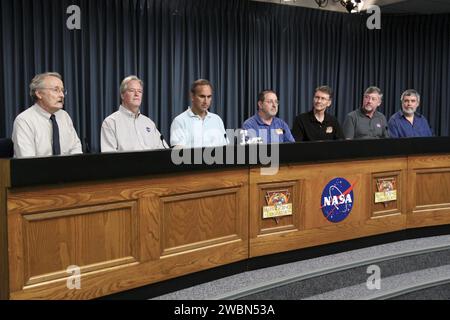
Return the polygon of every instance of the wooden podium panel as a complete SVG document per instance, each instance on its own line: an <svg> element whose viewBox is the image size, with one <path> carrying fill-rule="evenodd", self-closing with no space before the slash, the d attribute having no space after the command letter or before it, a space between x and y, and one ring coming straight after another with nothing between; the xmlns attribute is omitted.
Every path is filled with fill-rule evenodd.
<svg viewBox="0 0 450 320"><path fill-rule="evenodd" d="M402 171L398 170L397 171L373 173L371 179L371 185L370 194L372 195L371 208L371 218L377 218L401 214L405 207L406 203L406 199L404 196L405 192L403 192L404 187L408 191L407 182L407 175L405 174L402 175ZM383 202L377 202L375 194L378 192L383 181L390 181L394 186L396 194L396 199L394 200Z"/></svg>
<svg viewBox="0 0 450 320"><path fill-rule="evenodd" d="M384 160L334 162L336 163L287 165L281 167L277 175L273 176L262 176L257 168L250 170L250 192L251 196L250 217L250 256L257 256L307 247L404 229L406 225L406 201L405 188L407 176L407 163L406 158L393 158ZM268 190L271 185L281 188L291 186L295 186L292 190L293 212L292 216L283 218L292 222L292 228L272 228L271 232L262 229L261 225L267 224L262 217L262 205L261 194L259 200L252 198L252 194L260 194L262 190ZM325 218L321 208L321 199L324 188L331 180L338 177L346 179L353 187L354 200L352 211L346 219L337 223L330 222ZM398 197L389 208L384 210L383 204L374 204L374 178L387 176L397 178Z"/></svg>
<svg viewBox="0 0 450 320"><path fill-rule="evenodd" d="M206 172L148 179L142 178L131 180L18 189L10 190L8 197L8 221L10 253L9 258L11 274L10 283L11 299L43 298L76 299L93 298L244 259L248 258L248 170L222 170L220 179L213 173ZM73 266L80 269L80 289L68 288L67 283L73 280Z"/></svg>
<svg viewBox="0 0 450 320"><path fill-rule="evenodd" d="M232 168L228 166L196 167L174 168L172 163L165 161L170 154L165 151L140 153L0 160L0 299L91 299L255 257L413 228L450 224L450 153L440 150L449 143L446 139L415 140L386 139L381 141L340 141L323 144L306 143L279 145L283 149L280 170L274 175L261 175L259 167L249 164ZM331 192L341 185L340 195L353 195L351 200L352 210L344 219L332 222L336 196ZM45 175L55 164L61 168L76 167L78 174ZM117 166L115 160L140 167L136 172L125 166ZM86 161L92 165L92 171L81 170ZM363 157L358 153L369 154L378 149L378 155ZM117 169L127 169L118 173L110 170L113 163ZM143 174L147 167L158 171ZM424 155L414 155L421 147ZM359 159L350 158L354 152ZM152 160L156 166L149 166Z"/></svg>
<svg viewBox="0 0 450 320"><path fill-rule="evenodd" d="M7 213L7 195L5 191L10 185L10 173L9 160L0 159L0 300L9 299L9 272L8 249L8 242Z"/></svg>
<svg viewBox="0 0 450 320"><path fill-rule="evenodd" d="M445 224L450 224L450 155L428 155L424 156L410 157L408 163L408 169L409 185L411 186L408 206L411 211L408 215L407 224L409 228Z"/></svg>
<svg viewBox="0 0 450 320"><path fill-rule="evenodd" d="M104 269L109 267L121 265L137 261L137 206L135 201L113 204L25 215L22 216L22 244L24 251L24 276L26 286L56 279L67 277L67 268L72 265L79 266L82 273Z"/></svg>
<svg viewBox="0 0 450 320"><path fill-rule="evenodd" d="M202 192L166 197L162 198L162 210L161 217L163 238L161 240L161 255L164 256L202 247L202 246L219 244L228 241L239 240L242 233L242 222L236 214L238 212L239 202L237 196L239 192L239 187L226 189Z"/></svg>
<svg viewBox="0 0 450 320"><path fill-rule="evenodd" d="M272 190L279 191L286 191L294 200L292 204L294 211L299 211L300 197L295 197L293 196L302 194L302 185L301 181L287 181L280 183L263 183L258 185L258 192L250 195L251 201L251 205L257 204L257 208L261 208L267 205L266 194ZM303 221L301 220L299 215L290 215L286 216L281 216L276 218L266 219L258 219L258 234L269 234L274 232L278 232L292 230L298 230L303 228Z"/></svg>

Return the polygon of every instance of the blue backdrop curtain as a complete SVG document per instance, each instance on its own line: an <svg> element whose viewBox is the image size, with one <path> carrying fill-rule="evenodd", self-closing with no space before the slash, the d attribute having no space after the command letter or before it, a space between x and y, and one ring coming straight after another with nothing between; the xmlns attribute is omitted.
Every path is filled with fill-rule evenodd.
<svg viewBox="0 0 450 320"><path fill-rule="evenodd" d="M296 114L310 110L314 87L326 83L336 91L331 111L342 122L347 113L360 105L364 89L370 85L378 85L384 93L384 101L380 110L388 117L400 108L399 96L405 89L414 88L423 94L421 111L427 116L436 135L448 135L450 118L448 98L450 91L450 15L406 16L382 16L382 30L366 29L366 15L354 15L241 0L1 0L1 31L0 124L0 137L11 136L14 117L32 103L28 93L28 85L35 74L47 71L61 72L69 93L64 107L72 117L79 136L95 151L99 151L99 131L103 119L116 110L120 102L119 83L127 75L136 74L146 82L142 111L152 118L168 140L171 120L189 105L189 86L197 78L208 78L215 88L212 110L222 117L227 128L239 128L244 120L255 112L258 91L267 88L276 89L281 102L279 115L291 125ZM68 30L66 8L75 4L81 8L81 30Z"/></svg>

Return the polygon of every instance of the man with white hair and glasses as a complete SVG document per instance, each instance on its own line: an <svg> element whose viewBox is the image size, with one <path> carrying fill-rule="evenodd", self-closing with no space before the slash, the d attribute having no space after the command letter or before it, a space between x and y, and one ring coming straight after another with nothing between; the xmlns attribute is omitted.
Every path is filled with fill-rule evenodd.
<svg viewBox="0 0 450 320"><path fill-rule="evenodd" d="M401 110L394 114L390 119L388 123L389 136L393 138L410 137L429 137L433 135L428 122L424 116L417 112L417 110L420 104L420 95L415 89L408 89L401 94Z"/></svg>
<svg viewBox="0 0 450 320"><path fill-rule="evenodd" d="M47 72L35 76L31 82L30 86L30 94L33 99L35 104L18 115L14 121L12 139L14 143L14 157L25 157L78 154L82 153L82 146L71 119L68 113L63 110L64 100L66 93L61 75L54 72Z"/></svg>

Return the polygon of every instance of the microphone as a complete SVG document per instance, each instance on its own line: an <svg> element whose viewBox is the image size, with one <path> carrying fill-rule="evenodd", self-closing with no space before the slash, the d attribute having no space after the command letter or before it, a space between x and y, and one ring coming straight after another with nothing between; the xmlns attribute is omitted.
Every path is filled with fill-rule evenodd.
<svg viewBox="0 0 450 320"><path fill-rule="evenodd" d="M168 149L165 144L164 141L164 137L161 133L160 138L161 142L164 149ZM169 148L170 150L170 146L169 144Z"/></svg>
<svg viewBox="0 0 450 320"><path fill-rule="evenodd" d="M227 134L226 132L224 133L225 145L227 145L231 142L228 140Z"/></svg>
<svg viewBox="0 0 450 320"><path fill-rule="evenodd" d="M86 153L90 153L91 152L87 137L83 138L84 146L84 150L85 148L84 152Z"/></svg>

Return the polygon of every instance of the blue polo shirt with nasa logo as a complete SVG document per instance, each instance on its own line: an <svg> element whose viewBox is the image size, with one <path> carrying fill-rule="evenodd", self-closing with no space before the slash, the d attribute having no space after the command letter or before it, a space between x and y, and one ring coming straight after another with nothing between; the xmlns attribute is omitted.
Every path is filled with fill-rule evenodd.
<svg viewBox="0 0 450 320"><path fill-rule="evenodd" d="M295 142L287 123L278 117L274 117L270 125L268 125L262 121L257 112L255 115L246 120L243 124L242 128L249 131L249 137L253 137L252 133L256 133L256 136L261 137L263 141L263 143L267 144L276 143Z"/></svg>

